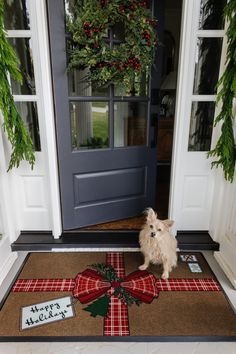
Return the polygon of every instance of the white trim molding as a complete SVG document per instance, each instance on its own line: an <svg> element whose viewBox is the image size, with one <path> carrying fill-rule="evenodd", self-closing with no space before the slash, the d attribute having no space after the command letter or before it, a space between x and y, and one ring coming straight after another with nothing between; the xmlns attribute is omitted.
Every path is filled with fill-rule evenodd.
<svg viewBox="0 0 236 354"><path fill-rule="evenodd" d="M198 102L216 102L216 95L211 93L202 95L194 94L195 67L198 59L197 52L198 37L211 38L225 38L225 30L214 30L208 31L199 29L200 0L183 0L183 4L181 34L180 41L181 45L179 59L179 68L177 86L174 136L172 160L169 213L169 217L175 221L173 230L175 234L177 230L209 230L213 197L214 197L215 172L211 170L211 160L207 158L207 151L195 150L190 145L196 143L188 138L195 132L194 119L190 120L193 109L193 103ZM225 59L223 46L222 51L221 62Z"/></svg>
<svg viewBox="0 0 236 354"><path fill-rule="evenodd" d="M35 49L37 53L38 62L36 66L39 69L37 74L40 87L40 94L44 119L41 126L42 132L41 136L44 136L45 151L47 158L47 181L49 185L50 205L51 227L54 238L59 238L62 232L60 197L58 169L57 150L54 115L51 73L50 58L48 30L46 4L45 0L38 0L32 3L31 15L34 20L32 23L32 31L35 33L37 46Z"/></svg>
<svg viewBox="0 0 236 354"><path fill-rule="evenodd" d="M224 272L227 277L230 281L236 291L236 269L232 269L232 268L227 262L223 253L219 251L220 252L214 252L214 256L216 260Z"/></svg>

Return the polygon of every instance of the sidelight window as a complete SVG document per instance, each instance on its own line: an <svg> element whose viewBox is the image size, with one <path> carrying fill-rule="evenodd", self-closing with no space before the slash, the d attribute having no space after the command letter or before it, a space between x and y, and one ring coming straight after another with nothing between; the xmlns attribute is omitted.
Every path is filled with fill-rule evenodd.
<svg viewBox="0 0 236 354"><path fill-rule="evenodd" d="M34 62L33 53L34 51L32 46L31 33L29 10L29 1L25 0L5 0L4 25L7 32L7 36L10 43L14 49L19 59L19 65L22 75L22 84L20 84L11 78L10 79L12 91L17 108L29 132L33 142L34 148L37 152L41 150L40 136L38 120L38 114L37 91L35 85Z"/></svg>
<svg viewBox="0 0 236 354"><path fill-rule="evenodd" d="M224 33L223 9L226 3L226 1L201 0L199 10L198 29L196 35L194 73L190 121L188 151L209 151L211 147L211 142L213 126L215 114L217 88L217 84L219 77L221 61L221 57Z"/></svg>

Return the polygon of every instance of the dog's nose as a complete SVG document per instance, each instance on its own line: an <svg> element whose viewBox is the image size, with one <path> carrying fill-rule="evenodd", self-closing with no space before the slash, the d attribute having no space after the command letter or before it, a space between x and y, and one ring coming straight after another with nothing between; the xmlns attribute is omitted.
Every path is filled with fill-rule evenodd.
<svg viewBox="0 0 236 354"><path fill-rule="evenodd" d="M151 232L151 237L154 237L155 236L155 232Z"/></svg>

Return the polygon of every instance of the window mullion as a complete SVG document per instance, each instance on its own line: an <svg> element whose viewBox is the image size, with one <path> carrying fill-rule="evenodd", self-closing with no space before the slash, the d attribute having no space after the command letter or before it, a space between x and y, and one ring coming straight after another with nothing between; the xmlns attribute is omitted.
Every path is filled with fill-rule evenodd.
<svg viewBox="0 0 236 354"><path fill-rule="evenodd" d="M109 144L110 148L114 149L114 131L115 127L114 118L115 117L114 112L114 86L112 85L110 85L109 92Z"/></svg>

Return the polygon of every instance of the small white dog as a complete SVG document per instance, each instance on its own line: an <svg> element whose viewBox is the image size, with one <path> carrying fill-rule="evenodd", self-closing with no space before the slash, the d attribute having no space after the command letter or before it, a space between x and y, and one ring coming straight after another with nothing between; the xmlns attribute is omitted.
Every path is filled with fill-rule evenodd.
<svg viewBox="0 0 236 354"><path fill-rule="evenodd" d="M168 279L169 275L173 267L177 266L177 242L174 236L170 235L170 228L174 222L168 219L166 220L159 220L156 214L152 208L148 208L146 211L147 215L146 222L139 234L139 241L142 252L144 256L144 264L138 267L140 270L144 270L148 268L149 263L158 264L163 264L163 270L162 279Z"/></svg>

